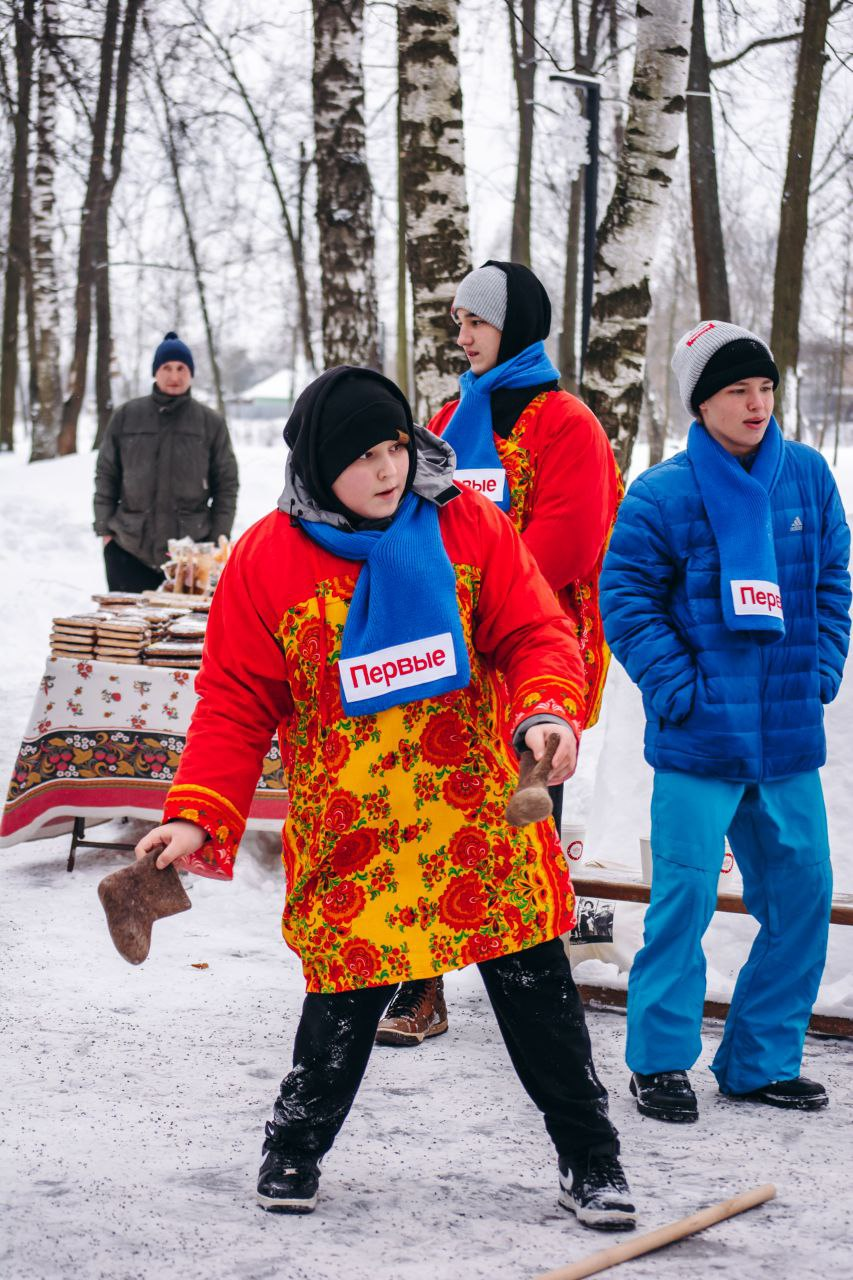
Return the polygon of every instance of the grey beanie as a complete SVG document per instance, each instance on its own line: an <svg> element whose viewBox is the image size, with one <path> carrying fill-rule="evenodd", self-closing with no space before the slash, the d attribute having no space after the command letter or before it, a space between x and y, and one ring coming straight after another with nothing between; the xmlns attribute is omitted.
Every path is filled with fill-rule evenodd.
<svg viewBox="0 0 853 1280"><path fill-rule="evenodd" d="M726 386L745 378L754 376L765 377L773 381L774 389L779 383L779 374L769 347L756 335L745 329L727 322L711 320L703 322L683 335L678 341L672 358L671 367L676 376L682 401L688 413L695 414L702 402Z"/></svg>
<svg viewBox="0 0 853 1280"><path fill-rule="evenodd" d="M451 313L455 319L457 308L462 307L502 331L505 324L507 305L507 277L504 271L494 266L484 266L474 270L464 277L457 289L451 309Z"/></svg>

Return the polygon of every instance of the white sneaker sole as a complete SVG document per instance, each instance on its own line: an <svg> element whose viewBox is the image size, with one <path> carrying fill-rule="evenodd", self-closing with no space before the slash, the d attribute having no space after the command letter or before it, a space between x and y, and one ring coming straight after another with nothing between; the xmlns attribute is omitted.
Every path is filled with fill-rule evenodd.
<svg viewBox="0 0 853 1280"><path fill-rule="evenodd" d="M560 1206L574 1213L582 1224L594 1229L615 1231L622 1230L631 1230L636 1227L637 1219L636 1210L621 1210L617 1208L597 1209L578 1205L567 1188L561 1187L558 1199Z"/></svg>
<svg viewBox="0 0 853 1280"><path fill-rule="evenodd" d="M310 1198L277 1198L266 1196L256 1191L256 1197L262 1208L269 1211L287 1213L309 1213L315 1209L318 1198L318 1192Z"/></svg>
<svg viewBox="0 0 853 1280"><path fill-rule="evenodd" d="M421 1044L425 1039L432 1038L448 1031L448 1023L446 1019L431 1027L425 1032L406 1032L379 1023L375 1037L375 1043L382 1045L388 1045L402 1047L413 1047Z"/></svg>

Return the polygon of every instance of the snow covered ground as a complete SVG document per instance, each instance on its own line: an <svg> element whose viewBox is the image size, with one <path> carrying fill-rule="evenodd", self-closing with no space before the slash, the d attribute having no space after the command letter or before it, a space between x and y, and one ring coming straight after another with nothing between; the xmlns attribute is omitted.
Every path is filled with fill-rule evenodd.
<svg viewBox="0 0 853 1280"><path fill-rule="evenodd" d="M0 851L0 926L4 955L0 978L5 1077L0 1106L0 1274L22 1280L233 1280L368 1280L526 1280L608 1244L557 1207L553 1155L537 1114L514 1078L474 969L448 978L451 1032L417 1051L376 1050L353 1114L325 1166L318 1211L304 1220L264 1215L253 1201L262 1125L284 1071L303 990L298 964L279 938L282 874L268 836L245 848L232 886L192 879L193 912L156 925L151 958L140 968L129 967L111 948L95 889L101 877L121 864L108 851L83 851L73 876L64 872L67 836ZM628 1267L625 1276L679 1280L727 1274L742 1280L850 1275L853 1042L808 1038L804 1072L825 1081L833 1097L827 1113L804 1117L722 1100L707 1069L720 1029L707 1025L704 1055L694 1074L702 1111L700 1124L683 1130L640 1118L627 1095L622 1016L593 1011L590 1021L598 1069L609 1088L643 1231L762 1182L777 1183L777 1201ZM3 577L0 774L8 776L44 660L52 616L83 606L103 582L98 546L90 530L91 454L26 467L21 457L0 456L0 573ZM616 696L603 724L591 737L573 796L574 817L589 820L590 854L633 863L644 803L644 770L632 745L637 727L630 712L616 714ZM829 721L832 762L825 773L839 889L853 891L852 795L845 778L853 744L853 678ZM282 468L281 453L254 445L241 448L240 530L273 504ZM853 930L836 928L832 964L839 988L824 994L828 1008L847 1008ZM853 452L838 469L846 506L853 509ZM731 955L724 937L711 959L723 985ZM616 806L612 767L622 778ZM129 834L115 824L105 838Z"/></svg>

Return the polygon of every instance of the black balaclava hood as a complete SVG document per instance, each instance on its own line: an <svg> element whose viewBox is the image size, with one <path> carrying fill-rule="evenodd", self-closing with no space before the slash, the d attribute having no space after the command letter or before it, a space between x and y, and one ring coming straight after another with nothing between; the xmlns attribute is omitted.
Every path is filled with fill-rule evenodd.
<svg viewBox="0 0 853 1280"><path fill-rule="evenodd" d="M503 271L507 278L507 301L506 316L497 358L499 364L511 359L536 341L544 341L550 332L551 316L551 305L545 288L530 269L518 263L489 260L482 266L493 266Z"/></svg>
<svg viewBox="0 0 853 1280"><path fill-rule="evenodd" d="M416 459L412 413L407 399L394 383L373 369L343 365L326 371L306 387L296 401L284 429L284 438L292 453L294 468L320 509L342 513L351 523L358 524L361 518L344 506L333 493L332 485L343 470L368 449L385 440L395 440L402 430L408 437L409 466L405 494L411 489L415 477Z"/></svg>

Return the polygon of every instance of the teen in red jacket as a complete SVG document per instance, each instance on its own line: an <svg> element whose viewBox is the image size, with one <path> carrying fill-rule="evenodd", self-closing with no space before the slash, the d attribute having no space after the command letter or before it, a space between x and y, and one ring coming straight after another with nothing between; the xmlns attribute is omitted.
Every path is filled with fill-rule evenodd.
<svg viewBox="0 0 853 1280"><path fill-rule="evenodd" d="M299 398L285 433L292 450L280 507L241 538L215 591L198 686L199 699L163 824L138 844L138 856L160 845L159 867L177 859L199 873L228 879L271 732L278 730L291 805L283 836L286 883L283 935L301 957L308 991L295 1041L293 1070L284 1080L267 1130L257 1196L265 1209L309 1212L316 1202L320 1159L329 1150L354 1100L383 1010L397 982L477 962L518 1075L540 1110L558 1153L562 1202L591 1227L632 1227L636 1218L618 1158L618 1141L591 1058L583 1011L559 935L572 924L571 885L549 822L513 830L502 816L518 776L509 734L541 756L548 732L560 738L550 781L558 784L573 771L582 714L582 668L573 631L516 533L491 504L452 485L453 453L440 440L413 427L408 403L395 386L373 371L343 367L326 372Z"/></svg>
<svg viewBox="0 0 853 1280"><path fill-rule="evenodd" d="M427 426L452 445L457 457L455 481L482 494L507 513L558 599L578 638L584 665L584 724L589 727L597 720L609 659L599 612L598 579L623 486L607 435L592 412L577 398L558 388L559 373L546 354L542 340L549 334L551 310L547 293L535 274L520 264L490 261L461 280L451 309L459 328L458 340L470 367L460 380L461 397L443 406ZM414 1046L447 1030L447 1014L441 977L402 987L379 1027L379 1043ZM563 788L552 791L555 820L559 830Z"/></svg>

